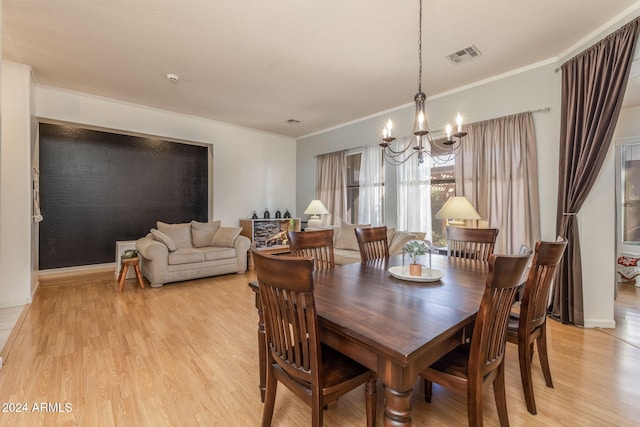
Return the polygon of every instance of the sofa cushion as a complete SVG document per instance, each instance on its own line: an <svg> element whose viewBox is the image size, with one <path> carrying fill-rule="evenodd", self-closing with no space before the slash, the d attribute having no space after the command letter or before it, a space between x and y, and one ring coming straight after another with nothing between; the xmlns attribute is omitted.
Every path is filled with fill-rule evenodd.
<svg viewBox="0 0 640 427"><path fill-rule="evenodd" d="M352 224L345 222L343 222L338 235L335 245L335 249L341 249L354 250L359 251L359 247L357 241L355 233L355 228L366 228L370 227L370 224Z"/></svg>
<svg viewBox="0 0 640 427"><path fill-rule="evenodd" d="M169 224L159 221L157 223L157 229L171 238L176 244L178 248L189 248L193 247L191 240L191 224L189 223Z"/></svg>
<svg viewBox="0 0 640 427"><path fill-rule="evenodd" d="M242 229L241 227L219 227L214 236L212 242L212 246L217 247L233 247L236 238L239 234Z"/></svg>
<svg viewBox="0 0 640 427"><path fill-rule="evenodd" d="M173 239L156 229L151 229L150 232L154 240L156 240L164 244L168 249L171 253L177 249L177 246Z"/></svg>
<svg viewBox="0 0 640 427"><path fill-rule="evenodd" d="M342 265L360 262L361 258L359 250L358 251L339 249L334 249L334 257L336 265Z"/></svg>
<svg viewBox="0 0 640 427"><path fill-rule="evenodd" d="M211 246L215 232L219 229L220 225L220 221L216 221L204 223L196 221L191 221L191 234L193 246L197 248L202 247Z"/></svg>
<svg viewBox="0 0 640 427"><path fill-rule="evenodd" d="M170 253L168 261L169 265L184 264L202 262L205 260L205 254L203 250L195 248L180 248L175 251Z"/></svg>
<svg viewBox="0 0 640 427"><path fill-rule="evenodd" d="M208 261L224 259L231 258L236 258L236 251L234 248L226 247L216 247L208 246L210 247L205 247L201 249L204 253L205 260Z"/></svg>

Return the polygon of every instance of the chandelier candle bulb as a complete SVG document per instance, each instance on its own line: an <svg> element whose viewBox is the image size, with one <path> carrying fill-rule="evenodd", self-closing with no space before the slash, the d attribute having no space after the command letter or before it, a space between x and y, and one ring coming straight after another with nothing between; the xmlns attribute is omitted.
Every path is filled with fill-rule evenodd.
<svg viewBox="0 0 640 427"><path fill-rule="evenodd" d="M460 114L457 114L456 120L457 126L457 132L460 133L462 132L462 118Z"/></svg>
<svg viewBox="0 0 640 427"><path fill-rule="evenodd" d="M448 123L446 126L446 129L447 139L450 139L451 137L452 128L451 127Z"/></svg>

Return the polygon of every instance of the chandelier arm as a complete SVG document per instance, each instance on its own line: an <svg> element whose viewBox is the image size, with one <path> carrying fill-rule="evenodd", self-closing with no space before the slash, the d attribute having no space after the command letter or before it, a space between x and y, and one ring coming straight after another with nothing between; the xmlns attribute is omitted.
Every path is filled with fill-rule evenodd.
<svg viewBox="0 0 640 427"><path fill-rule="evenodd" d="M394 150L392 144L394 143L389 143L388 147L383 148L383 152L387 152L393 154L391 155L397 156L405 153L406 151L410 149L412 145L411 142L411 138L409 138L407 142L403 144L407 144L402 149L398 150ZM398 144L400 144L400 140L396 140Z"/></svg>
<svg viewBox="0 0 640 427"><path fill-rule="evenodd" d="M387 154L383 151L383 157L390 165L395 166L401 165L418 153L418 151L413 152L409 154L404 158L402 160L398 160L398 156L391 156Z"/></svg>

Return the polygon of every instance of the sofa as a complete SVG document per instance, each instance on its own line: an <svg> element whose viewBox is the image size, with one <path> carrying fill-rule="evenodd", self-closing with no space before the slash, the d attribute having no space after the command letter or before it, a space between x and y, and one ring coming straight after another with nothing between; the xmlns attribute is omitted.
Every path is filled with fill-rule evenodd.
<svg viewBox="0 0 640 427"><path fill-rule="evenodd" d="M247 237L240 235L241 227L220 227L220 221L214 221L205 223L194 221L188 223L170 224L158 221L155 228L150 231L146 236L137 240L135 245L141 260L142 274L150 283L151 287L160 287L167 283L232 273L244 273L247 268L247 255L251 242Z"/></svg>
<svg viewBox="0 0 640 427"><path fill-rule="evenodd" d="M328 226L320 228L306 228L304 232L312 232L316 230L329 228L333 230L335 265L341 265L359 262L361 261L359 249L355 233L355 228L371 227L369 224L352 224L343 222L341 226ZM387 237L390 255L400 253L405 243L411 240L424 239L426 233L420 232L396 231L395 228L387 228Z"/></svg>

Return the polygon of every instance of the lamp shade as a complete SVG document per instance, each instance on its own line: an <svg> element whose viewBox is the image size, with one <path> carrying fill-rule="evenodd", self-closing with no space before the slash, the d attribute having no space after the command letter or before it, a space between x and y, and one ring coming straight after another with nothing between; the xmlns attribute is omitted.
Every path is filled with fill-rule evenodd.
<svg viewBox="0 0 640 427"><path fill-rule="evenodd" d="M312 215L307 222L307 226L310 228L318 228L322 226L322 222L319 215L325 215L330 213L326 208L321 201L316 199L311 201L307 208L305 209L304 214Z"/></svg>
<svg viewBox="0 0 640 427"><path fill-rule="evenodd" d="M329 212L320 200L312 200L306 209L305 208L304 214L308 214L316 216L317 215L329 214Z"/></svg>
<svg viewBox="0 0 640 427"><path fill-rule="evenodd" d="M450 224L455 225L464 225L464 220L479 220L481 217L465 196L455 196L448 199L442 207L436 214L436 218L441 219L448 219L459 220L457 221L449 221Z"/></svg>

